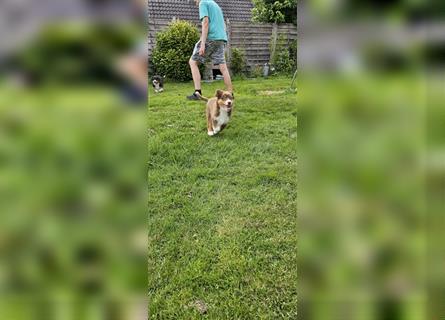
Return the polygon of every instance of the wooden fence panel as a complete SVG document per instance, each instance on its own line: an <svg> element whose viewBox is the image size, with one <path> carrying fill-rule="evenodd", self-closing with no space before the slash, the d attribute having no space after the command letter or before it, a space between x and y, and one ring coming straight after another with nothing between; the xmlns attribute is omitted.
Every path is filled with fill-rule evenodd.
<svg viewBox="0 0 445 320"><path fill-rule="evenodd" d="M297 39L297 27L292 24L278 24L274 29L274 24L257 24L246 22L238 22L226 21L229 40L228 52L227 54L229 61L231 56L231 50L234 48L242 49L245 53L247 64L249 68L269 62L273 54L274 48L270 43L276 43L276 39L282 35L287 39L287 44L292 41ZM172 20L167 20L151 19L149 23L148 52L150 58L155 44L155 39L156 33L166 28ZM276 30L276 34L274 36L274 30ZM200 25L196 25L200 29Z"/></svg>

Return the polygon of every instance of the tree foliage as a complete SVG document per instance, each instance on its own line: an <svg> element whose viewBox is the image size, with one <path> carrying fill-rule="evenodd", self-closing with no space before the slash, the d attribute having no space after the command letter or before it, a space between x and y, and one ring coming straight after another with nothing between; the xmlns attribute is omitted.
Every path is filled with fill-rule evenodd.
<svg viewBox="0 0 445 320"><path fill-rule="evenodd" d="M252 11L253 21L258 22L265 22L288 23L292 23L297 24L297 0L253 0L254 7Z"/></svg>

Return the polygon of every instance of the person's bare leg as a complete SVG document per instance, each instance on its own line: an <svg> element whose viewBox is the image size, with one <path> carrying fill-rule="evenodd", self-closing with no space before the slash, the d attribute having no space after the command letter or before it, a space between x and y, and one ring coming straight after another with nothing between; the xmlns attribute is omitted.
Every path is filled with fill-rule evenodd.
<svg viewBox="0 0 445 320"><path fill-rule="evenodd" d="M224 79L225 86L227 91L232 92L233 92L233 89L230 74L226 64L220 64L219 67Z"/></svg>
<svg viewBox="0 0 445 320"><path fill-rule="evenodd" d="M198 65L198 62L191 59L190 58L189 63L191 70L194 84L195 88L193 89L197 90L200 90L201 88L201 77Z"/></svg>

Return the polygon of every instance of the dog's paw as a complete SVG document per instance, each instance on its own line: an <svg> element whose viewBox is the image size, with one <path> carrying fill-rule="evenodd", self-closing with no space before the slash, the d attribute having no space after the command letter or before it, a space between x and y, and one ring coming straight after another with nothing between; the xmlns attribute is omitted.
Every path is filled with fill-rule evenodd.
<svg viewBox="0 0 445 320"><path fill-rule="evenodd" d="M212 136L216 133L213 131L208 131L208 135L211 136Z"/></svg>

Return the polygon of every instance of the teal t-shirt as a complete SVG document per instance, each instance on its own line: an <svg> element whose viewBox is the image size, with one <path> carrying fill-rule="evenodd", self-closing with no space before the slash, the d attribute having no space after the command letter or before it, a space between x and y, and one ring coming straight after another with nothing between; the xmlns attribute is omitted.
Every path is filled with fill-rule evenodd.
<svg viewBox="0 0 445 320"><path fill-rule="evenodd" d="M209 19L209 27L207 39L210 40L223 40L227 42L227 36L225 27L224 18L222 11L218 4L212 0L201 0L199 6L199 10L200 20L207 16Z"/></svg>

